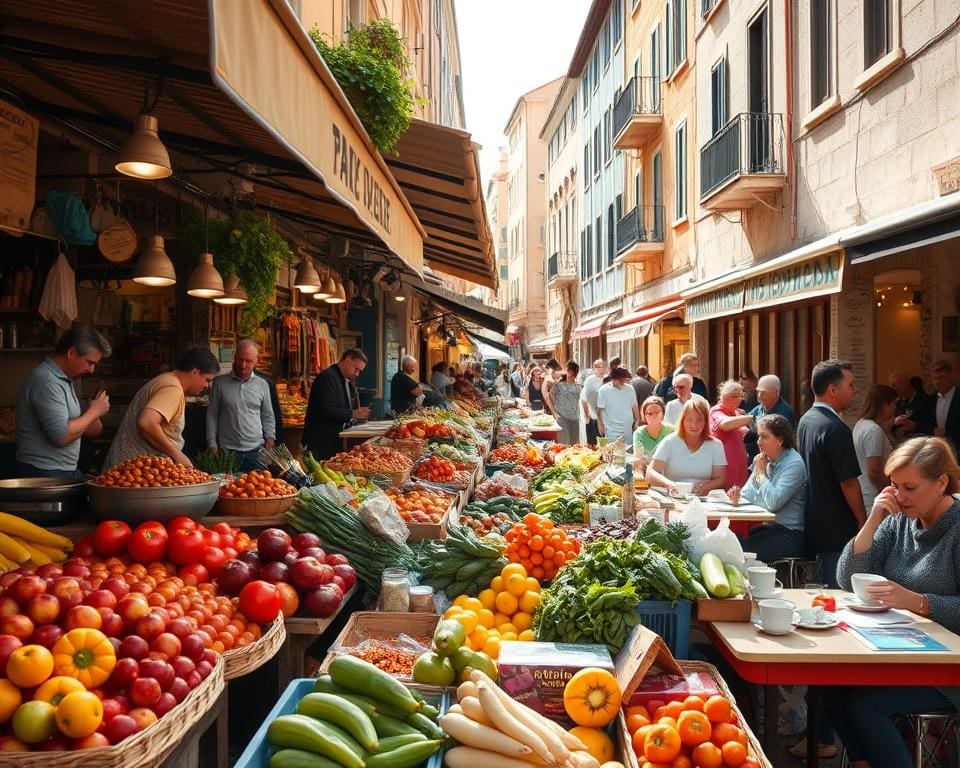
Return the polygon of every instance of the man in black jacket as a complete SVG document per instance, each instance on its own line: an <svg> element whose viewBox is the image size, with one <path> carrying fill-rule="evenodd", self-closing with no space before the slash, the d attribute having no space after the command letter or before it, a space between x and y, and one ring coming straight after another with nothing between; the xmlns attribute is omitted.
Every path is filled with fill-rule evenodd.
<svg viewBox="0 0 960 768"><path fill-rule="evenodd" d="M681 357L679 366L670 374L665 375L658 383L655 389L655 394L668 402L677 398L678 396L673 388L673 377L681 373L687 373L693 378L692 393L709 400L709 394L705 383L699 376L700 364L699 359L694 353L685 353Z"/></svg>
<svg viewBox="0 0 960 768"><path fill-rule="evenodd" d="M934 405L935 411L935 425L932 435L944 438L950 443L955 455L960 455L960 398L956 391L956 376L952 366L947 360L938 360L931 368L931 376L937 395Z"/></svg>
<svg viewBox="0 0 960 768"><path fill-rule="evenodd" d="M352 419L368 419L370 411L367 407L353 407L352 387L361 371L365 368L368 358L362 350L354 348L345 351L339 362L331 366L318 375L312 386L305 419L303 441L317 460L329 458L342 449L339 433Z"/></svg>

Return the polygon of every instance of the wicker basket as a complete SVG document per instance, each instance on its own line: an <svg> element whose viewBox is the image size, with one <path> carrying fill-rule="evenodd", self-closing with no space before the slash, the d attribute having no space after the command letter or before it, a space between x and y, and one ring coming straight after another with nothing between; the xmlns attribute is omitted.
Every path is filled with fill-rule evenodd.
<svg viewBox="0 0 960 768"><path fill-rule="evenodd" d="M19 768L48 768L53 761L60 768L149 768L160 764L165 756L181 742L184 735L214 704L224 688L224 663L221 657L206 680L189 693L183 701L151 726L114 746L56 753L55 757L49 752L4 752L0 758L0 766L9 766Z"/></svg>
<svg viewBox="0 0 960 768"><path fill-rule="evenodd" d="M225 516L236 516L249 517L282 515L294 504L298 494L294 493L283 496L249 499L219 497L214 511L214 515Z"/></svg>
<svg viewBox="0 0 960 768"><path fill-rule="evenodd" d="M764 753L763 749L737 705L734 696L726 683L715 667L708 663L696 661L677 661L684 672L693 672L704 673L712 679L722 695L726 697L730 703L733 711L737 717L739 726L745 731L748 744L748 753L756 759L763 768L774 768ZM624 713L622 708L617 719L617 726L621 742L622 762L629 768L639 768L639 763L632 747L630 734L627 729Z"/></svg>
<svg viewBox="0 0 960 768"><path fill-rule="evenodd" d="M269 661L279 650L286 639L285 621L283 615L278 615L267 631L255 642L242 647L232 649L224 653L224 679L229 681L250 673Z"/></svg>

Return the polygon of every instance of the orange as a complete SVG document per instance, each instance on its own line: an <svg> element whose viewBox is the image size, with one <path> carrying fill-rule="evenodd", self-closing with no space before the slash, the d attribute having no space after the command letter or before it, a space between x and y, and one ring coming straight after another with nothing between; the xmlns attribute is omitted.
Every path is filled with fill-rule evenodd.
<svg viewBox="0 0 960 768"><path fill-rule="evenodd" d="M504 581L514 574L519 574L525 579L528 575L525 568L521 565L517 563L511 563L505 566L504 566L500 575ZM494 587L495 591L496 587Z"/></svg>
<svg viewBox="0 0 960 768"><path fill-rule="evenodd" d="M737 741L729 741L721 746L721 752L724 765L734 767L742 765L745 762L747 755L745 746Z"/></svg>
<svg viewBox="0 0 960 768"><path fill-rule="evenodd" d="M511 631L501 632L501 641L515 641L519 639L518 633Z"/></svg>
<svg viewBox="0 0 960 768"><path fill-rule="evenodd" d="M730 723L718 723L713 725L711 737L711 741L720 746L730 741L736 741L746 746L747 742L745 731L742 729Z"/></svg>
<svg viewBox="0 0 960 768"><path fill-rule="evenodd" d="M541 600L539 593L527 590L519 597L518 606L521 611L532 615L535 611Z"/></svg>
<svg viewBox="0 0 960 768"><path fill-rule="evenodd" d="M683 743L688 746L693 747L710 740L712 733L711 723L704 713L693 710L686 710L681 713L678 720L678 732Z"/></svg>
<svg viewBox="0 0 960 768"><path fill-rule="evenodd" d="M541 590L541 586L538 580L532 576L528 576L526 580L527 586L527 591L536 593L540 593Z"/></svg>
<svg viewBox="0 0 960 768"><path fill-rule="evenodd" d="M683 704L684 710L691 710L703 712L704 710L704 701L702 697L695 695L690 695L684 699Z"/></svg>
<svg viewBox="0 0 960 768"><path fill-rule="evenodd" d="M490 589L497 593L502 592L504 588L504 580L502 576L495 576L491 581L490 585Z"/></svg>
<svg viewBox="0 0 960 768"><path fill-rule="evenodd" d="M505 581L506 590L512 595L519 598L527 592L526 577L516 573L510 575Z"/></svg>
<svg viewBox="0 0 960 768"><path fill-rule="evenodd" d="M729 721L732 710L730 704L725 697L718 695L713 695L707 699L704 705L704 712L712 723L725 723Z"/></svg>
<svg viewBox="0 0 960 768"><path fill-rule="evenodd" d="M493 610L495 606L496 592L492 589L487 589L479 592L478 599L485 609Z"/></svg>
<svg viewBox="0 0 960 768"><path fill-rule="evenodd" d="M447 619L452 618L459 614L463 612L463 606L453 605L447 609L447 610L444 614L444 618Z"/></svg>
<svg viewBox="0 0 960 768"><path fill-rule="evenodd" d="M454 620L462 624L466 635L469 635L475 631L479 624L479 617L473 610L466 610L452 618Z"/></svg>
<svg viewBox="0 0 960 768"><path fill-rule="evenodd" d="M533 619L531 615L522 611L519 611L513 615L511 622L519 633L531 628Z"/></svg>
<svg viewBox="0 0 960 768"><path fill-rule="evenodd" d="M0 679L0 724L5 724L9 722L20 705L22 700L22 693L18 687L6 679Z"/></svg>
<svg viewBox="0 0 960 768"><path fill-rule="evenodd" d="M30 688L38 686L49 678L53 671L54 665L53 655L46 647L36 644L30 644L22 647L13 652L8 659L6 669L6 676L11 682L21 688Z"/></svg>
<svg viewBox="0 0 960 768"><path fill-rule="evenodd" d="M497 612L494 616L494 622L493 626L498 627L503 624L510 623L511 616L505 614L501 612Z"/></svg>
<svg viewBox="0 0 960 768"><path fill-rule="evenodd" d="M478 616L479 625L485 628L489 629L493 627L495 622L495 615L491 609L484 608L477 614Z"/></svg>
<svg viewBox="0 0 960 768"><path fill-rule="evenodd" d="M511 616L518 610L518 598L509 592L501 592L497 595L496 602L496 607L498 611L506 615Z"/></svg>
<svg viewBox="0 0 960 768"><path fill-rule="evenodd" d="M723 764L723 759L721 749L711 742L706 742L695 747L692 753L692 757L694 764L700 768L720 768Z"/></svg>
<svg viewBox="0 0 960 768"><path fill-rule="evenodd" d="M670 717L676 720L678 719L683 710L683 706L682 702L676 701L671 701L666 706L666 710L665 712L666 716Z"/></svg>
<svg viewBox="0 0 960 768"><path fill-rule="evenodd" d="M632 713L628 713L626 719L627 729L630 734L634 733L642 726L650 724L649 718L644 714L640 712L634 712Z"/></svg>
<svg viewBox="0 0 960 768"><path fill-rule="evenodd" d="M86 737L96 731L102 721L103 715L102 701L95 693L84 691L76 691L67 695L56 708L55 719L58 727L63 734L70 738L78 739Z"/></svg>
<svg viewBox="0 0 960 768"><path fill-rule="evenodd" d="M483 645L481 650L493 659L497 659L499 655L501 639L494 636L490 636Z"/></svg>
<svg viewBox="0 0 960 768"><path fill-rule="evenodd" d="M535 641L536 639L535 635L532 629L522 630L519 635L517 639L521 641L529 642L530 641Z"/></svg>
<svg viewBox="0 0 960 768"><path fill-rule="evenodd" d="M469 596L467 595L461 594L452 601L452 605L463 608L465 602Z"/></svg>
<svg viewBox="0 0 960 768"><path fill-rule="evenodd" d="M488 639L489 634L485 627L477 627L473 632L469 634L468 639L469 644L472 650L482 650Z"/></svg>
<svg viewBox="0 0 960 768"><path fill-rule="evenodd" d="M505 623L500 625L497 628L502 635L507 632L518 633L517 627L510 622Z"/></svg>
<svg viewBox="0 0 960 768"><path fill-rule="evenodd" d="M485 607L481 601L476 598L470 597L463 604L464 611L471 611L475 614L484 609Z"/></svg>

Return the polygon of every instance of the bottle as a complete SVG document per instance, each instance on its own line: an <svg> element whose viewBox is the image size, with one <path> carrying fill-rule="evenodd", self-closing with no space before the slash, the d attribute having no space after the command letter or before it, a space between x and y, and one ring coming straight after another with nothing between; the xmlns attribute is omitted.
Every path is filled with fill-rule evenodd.
<svg viewBox="0 0 960 768"><path fill-rule="evenodd" d="M12 321L10 329L10 349L18 349L18 333L17 324Z"/></svg>
<svg viewBox="0 0 960 768"><path fill-rule="evenodd" d="M388 568L382 571L380 601L380 610L387 612L408 612L410 607L410 596L409 592L410 586L408 573L405 569L397 568Z"/></svg>
<svg viewBox="0 0 960 768"><path fill-rule="evenodd" d="M630 462L625 462L624 483L622 494L622 517L626 519L635 517L635 500L634 479L633 464Z"/></svg>

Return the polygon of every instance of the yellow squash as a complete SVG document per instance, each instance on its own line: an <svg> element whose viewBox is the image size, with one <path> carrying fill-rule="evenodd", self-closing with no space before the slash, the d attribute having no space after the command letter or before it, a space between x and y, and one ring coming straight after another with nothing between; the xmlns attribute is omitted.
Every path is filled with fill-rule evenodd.
<svg viewBox="0 0 960 768"><path fill-rule="evenodd" d="M622 695L614 675L605 669L597 668L585 668L574 674L565 687L563 696L565 712L578 725L593 728L602 728L611 722L616 716L620 708Z"/></svg>

